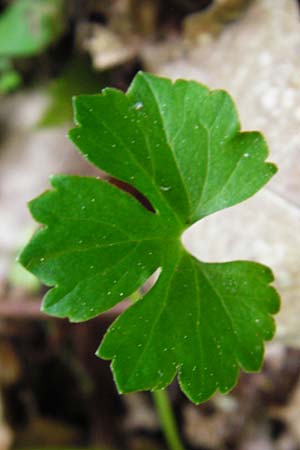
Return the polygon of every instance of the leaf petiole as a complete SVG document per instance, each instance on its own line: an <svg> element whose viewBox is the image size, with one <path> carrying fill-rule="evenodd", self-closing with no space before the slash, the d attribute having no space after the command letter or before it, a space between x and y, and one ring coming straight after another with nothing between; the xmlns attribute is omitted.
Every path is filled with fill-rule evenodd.
<svg viewBox="0 0 300 450"><path fill-rule="evenodd" d="M181 441L178 431L174 415L166 390L158 390L152 392L153 399L155 404L160 421L165 438L170 450L185 450Z"/></svg>

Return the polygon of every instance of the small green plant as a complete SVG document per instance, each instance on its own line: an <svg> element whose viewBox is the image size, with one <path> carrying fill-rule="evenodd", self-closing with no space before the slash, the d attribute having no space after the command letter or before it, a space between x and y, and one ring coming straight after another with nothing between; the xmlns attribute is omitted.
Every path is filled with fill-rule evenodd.
<svg viewBox="0 0 300 450"><path fill-rule="evenodd" d="M244 261L209 263L199 261L187 252L181 241L181 234L193 223L215 212L236 204L252 196L272 177L276 170L275 165L265 162L268 147L259 132L241 132L237 113L230 97L225 91L212 91L196 82L180 80L175 82L140 72L136 76L126 94L114 89L104 89L101 94L80 96L74 99L76 127L70 133L70 138L89 161L114 177L131 185L145 196L152 205L153 212L146 209L134 197L104 180L86 177L58 175L51 178L52 188L30 203L31 214L43 226L34 236L20 256L22 264L48 286L54 286L47 294L43 303L43 312L59 317L67 317L74 322L87 320L109 309L136 291L159 268L158 280L146 295L131 306L110 326L97 353L100 358L111 359L115 382L120 393L142 390L159 391L169 385L177 374L181 389L192 402L199 403L205 401L217 390L225 394L235 386L240 368L249 372L259 370L263 361L263 342L272 338L275 328L272 316L279 309L279 298L271 283L274 277L268 268L256 263ZM160 392L156 398L162 418L171 418ZM168 435L171 449L182 448L180 443L172 441L172 430Z"/></svg>

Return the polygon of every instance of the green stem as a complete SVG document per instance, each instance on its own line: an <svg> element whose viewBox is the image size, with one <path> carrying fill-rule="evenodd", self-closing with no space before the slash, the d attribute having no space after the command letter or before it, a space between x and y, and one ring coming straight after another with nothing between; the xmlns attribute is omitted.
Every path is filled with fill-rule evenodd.
<svg viewBox="0 0 300 450"><path fill-rule="evenodd" d="M164 435L169 447L169 450L184 450L183 444L180 439L176 423L172 409L170 403L168 396L165 390L160 390L152 392L155 405L157 410Z"/></svg>

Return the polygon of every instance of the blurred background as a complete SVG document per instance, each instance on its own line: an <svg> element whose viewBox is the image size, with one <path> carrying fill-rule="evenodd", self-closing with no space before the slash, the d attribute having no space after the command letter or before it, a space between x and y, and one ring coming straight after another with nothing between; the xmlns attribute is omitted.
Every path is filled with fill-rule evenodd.
<svg viewBox="0 0 300 450"><path fill-rule="evenodd" d="M227 396L218 395L202 405L195 406L185 399L174 382L169 391L183 440L187 450L300 450L300 444L300 273L300 18L298 1L291 0L1 0L0 5L0 450L27 449L162 450L166 448L150 394L141 393L119 396L114 386L108 363L93 356L103 334L115 315L111 312L87 323L73 324L44 316L38 311L45 288L15 262L15 258L36 227L28 212L26 203L49 186L48 176L56 172L95 175L100 173L78 155L65 135L72 124L71 96L81 93L96 93L106 86L113 86L125 91L139 69L176 79L180 77L199 81L213 88L225 88L233 95L241 115L242 129L263 131L270 146L270 159L278 164L279 172L261 192L245 203L214 215L193 226L184 236L184 244L194 254L207 261L224 261L234 259L252 259L273 267L277 287L282 297L282 309L279 315L277 337L267 347L265 363L261 374L242 374L236 388Z"/></svg>

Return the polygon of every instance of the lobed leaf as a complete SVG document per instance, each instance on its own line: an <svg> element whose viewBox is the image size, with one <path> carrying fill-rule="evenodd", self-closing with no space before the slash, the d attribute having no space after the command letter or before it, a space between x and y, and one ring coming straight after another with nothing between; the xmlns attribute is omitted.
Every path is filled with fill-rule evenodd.
<svg viewBox="0 0 300 450"><path fill-rule="evenodd" d="M46 313L76 321L86 320L103 312L134 292L159 268L160 274L156 283L148 293L124 312L110 327L97 353L101 358L110 359L119 392L160 389L168 385L177 374L183 392L195 403L205 401L218 389L224 394L236 384L239 368L249 371L259 370L263 357L263 342L272 338L275 330L273 318L279 307L278 295L270 284L273 280L270 270L256 263L241 261L213 264L200 262L186 252L179 237L189 225L213 212L233 205L251 196L265 184L276 170L274 165L266 162L267 147L261 133L241 133L236 111L230 96L225 91L209 91L206 87L191 81L178 80L174 82L139 72L126 94L113 89L105 89L101 94L76 97L74 104L77 127L70 131L70 137L88 160L114 177L130 184L138 190L151 202L154 212L148 211L131 195L104 181L85 177L57 176L52 179L53 188L29 204L33 217L43 225L19 257L24 266L52 288L45 297L43 308Z"/></svg>

